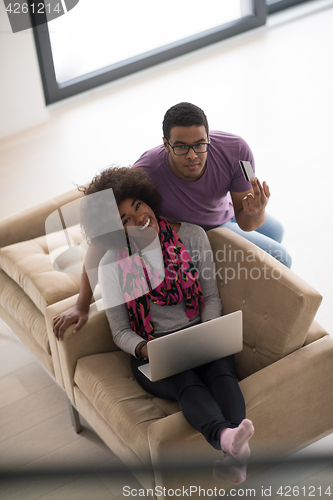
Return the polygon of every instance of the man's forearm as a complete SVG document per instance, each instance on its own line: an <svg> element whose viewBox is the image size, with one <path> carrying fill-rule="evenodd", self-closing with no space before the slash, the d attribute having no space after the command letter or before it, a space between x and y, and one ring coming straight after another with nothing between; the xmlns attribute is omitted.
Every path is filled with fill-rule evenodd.
<svg viewBox="0 0 333 500"><path fill-rule="evenodd" d="M81 278L79 297L77 303L78 308L87 312L89 311L90 302L93 295L93 291L97 283L97 269L95 274L90 271L89 274L89 279L87 274L84 265L83 270Z"/></svg>
<svg viewBox="0 0 333 500"><path fill-rule="evenodd" d="M98 267L101 259L105 253L106 249L92 245L90 245L86 255L81 278L79 297L77 303L77 307L83 311L88 312L93 293L97 284L98 280ZM88 269L88 273L87 273L86 269Z"/></svg>
<svg viewBox="0 0 333 500"><path fill-rule="evenodd" d="M266 213L264 212L259 216L253 217L243 211L245 210L242 210L237 214L236 219L237 223L242 230L247 232L252 231L257 229L265 222L266 218Z"/></svg>

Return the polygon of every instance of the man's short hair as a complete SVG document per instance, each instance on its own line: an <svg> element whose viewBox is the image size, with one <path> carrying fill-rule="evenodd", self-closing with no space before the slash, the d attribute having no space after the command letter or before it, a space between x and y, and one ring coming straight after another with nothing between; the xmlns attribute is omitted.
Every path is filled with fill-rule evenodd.
<svg viewBox="0 0 333 500"><path fill-rule="evenodd" d="M187 102L182 102L171 107L165 114L163 121L163 134L166 139L169 140L171 131L172 128L178 126L182 127L199 126L204 126L208 137L209 131L208 121L206 116L202 109L197 106Z"/></svg>

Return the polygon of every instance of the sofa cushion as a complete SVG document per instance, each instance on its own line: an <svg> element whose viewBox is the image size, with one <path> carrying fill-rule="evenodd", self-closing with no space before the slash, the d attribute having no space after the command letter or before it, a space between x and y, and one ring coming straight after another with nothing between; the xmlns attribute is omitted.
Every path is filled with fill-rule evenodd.
<svg viewBox="0 0 333 500"><path fill-rule="evenodd" d="M180 411L178 403L174 401L168 401L151 395L142 389L135 379L131 370L130 361L131 356L123 351L117 351L110 353L106 353L88 356L78 360L74 381L79 388L98 412L124 442L128 444L137 455L146 463L150 463L150 456L148 440L148 428L151 423L172 414Z"/></svg>
<svg viewBox="0 0 333 500"><path fill-rule="evenodd" d="M51 246L52 253L56 255L64 248L64 235L62 231L48 235L48 241L45 236L7 246L0 249L0 266L6 274L18 284L43 315L47 306L69 297L78 293L81 277L81 273L68 273L56 271L53 267L49 251L48 242ZM72 245L78 245L83 239L79 225L68 228L68 232Z"/></svg>

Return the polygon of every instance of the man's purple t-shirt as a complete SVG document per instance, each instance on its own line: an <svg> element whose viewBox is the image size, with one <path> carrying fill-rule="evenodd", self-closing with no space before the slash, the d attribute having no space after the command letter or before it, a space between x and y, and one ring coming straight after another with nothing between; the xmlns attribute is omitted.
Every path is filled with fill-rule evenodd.
<svg viewBox="0 0 333 500"><path fill-rule="evenodd" d="M254 159L248 144L240 137L228 133L216 131L209 131L210 145L207 157L207 164L205 172L199 180L192 182L185 181L176 176L171 170L168 163L168 154L162 144L144 153L134 165L143 169L156 184L163 198L162 211L161 215L170 221L182 221L200 225L206 230L224 223L231 219L235 215L229 191L236 192L249 191L252 187L251 182L245 181L238 160L249 160L254 170Z"/></svg>

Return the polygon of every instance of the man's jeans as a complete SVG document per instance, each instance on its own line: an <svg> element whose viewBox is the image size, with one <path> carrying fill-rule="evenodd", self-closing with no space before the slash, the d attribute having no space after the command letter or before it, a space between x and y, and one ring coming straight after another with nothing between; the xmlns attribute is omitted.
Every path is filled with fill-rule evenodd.
<svg viewBox="0 0 333 500"><path fill-rule="evenodd" d="M247 239L274 257L289 268L291 267L292 260L289 254L281 244L284 232L284 229L280 222L270 215L266 213L266 220L263 225L254 231L247 232L240 229L236 221L235 217L229 221L217 227L226 227Z"/></svg>

